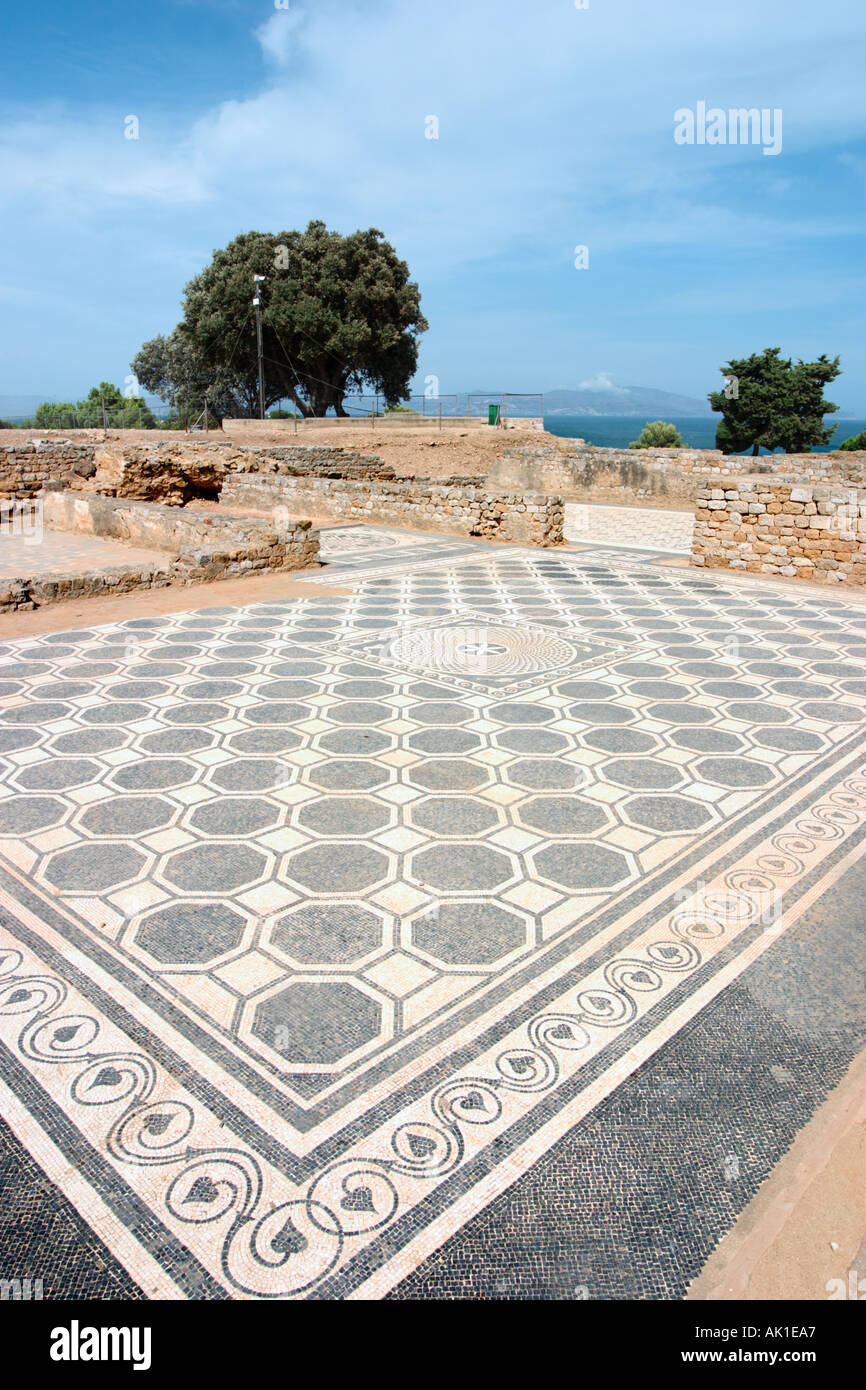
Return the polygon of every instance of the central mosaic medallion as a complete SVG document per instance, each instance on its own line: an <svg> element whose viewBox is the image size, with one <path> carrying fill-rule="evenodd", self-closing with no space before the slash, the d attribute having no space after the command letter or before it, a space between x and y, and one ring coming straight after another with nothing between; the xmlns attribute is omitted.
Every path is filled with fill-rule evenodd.
<svg viewBox="0 0 866 1390"><path fill-rule="evenodd" d="M608 658L620 644L594 636L585 638L570 631L564 634L538 624L505 622L472 612L454 619L414 624L339 643L340 649L362 655L394 670L449 678L466 687L501 692L523 689L546 677Z"/></svg>
<svg viewBox="0 0 866 1390"><path fill-rule="evenodd" d="M389 646L389 654L402 665L409 668L432 667L446 673L466 677L512 676L535 675L574 664L576 653L572 644L537 626L513 626L465 621L460 623L409 632L393 640Z"/></svg>
<svg viewBox="0 0 866 1390"><path fill-rule="evenodd" d="M367 528L357 526L345 528L326 528L322 533L320 554L325 557L338 554L374 551L398 547L402 539L401 535L392 535L382 532L370 533Z"/></svg>

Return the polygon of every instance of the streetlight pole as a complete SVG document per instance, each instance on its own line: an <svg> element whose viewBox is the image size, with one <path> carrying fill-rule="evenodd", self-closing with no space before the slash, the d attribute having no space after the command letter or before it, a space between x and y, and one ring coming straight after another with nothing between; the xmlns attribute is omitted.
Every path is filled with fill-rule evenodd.
<svg viewBox="0 0 866 1390"><path fill-rule="evenodd" d="M265 420L264 393L263 339L262 334L261 305L259 286L266 279L264 275L255 274L253 278L255 283L253 305L255 312L257 343L258 367L258 386L260 419Z"/></svg>

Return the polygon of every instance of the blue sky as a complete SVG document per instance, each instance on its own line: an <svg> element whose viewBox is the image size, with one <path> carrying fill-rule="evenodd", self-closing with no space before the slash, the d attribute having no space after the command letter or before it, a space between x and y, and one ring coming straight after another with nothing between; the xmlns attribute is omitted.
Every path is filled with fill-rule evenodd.
<svg viewBox="0 0 866 1390"><path fill-rule="evenodd" d="M319 217L342 232L377 225L409 263L431 326L422 343L418 380L435 373L442 392L470 389L538 390L592 383L650 386L700 396L719 386L722 361L772 345L795 357L841 353L844 374L829 393L846 411L866 416L866 232L866 83L862 82L866 11L861 0L590 0L585 10L566 0L291 0L285 10L268 0L150 0L147 6L50 0L27 6L17 1L0 18L0 316L0 397L23 393L75 399L100 378L122 382L140 342L177 323L183 286L234 234L251 229L280 231ZM782 110L782 151L766 156L760 145L676 144L674 112L708 106ZM589 269L575 269L575 246L589 247ZM124 120L138 117L140 139L124 139ZM439 139L425 139L427 117L438 117Z"/></svg>

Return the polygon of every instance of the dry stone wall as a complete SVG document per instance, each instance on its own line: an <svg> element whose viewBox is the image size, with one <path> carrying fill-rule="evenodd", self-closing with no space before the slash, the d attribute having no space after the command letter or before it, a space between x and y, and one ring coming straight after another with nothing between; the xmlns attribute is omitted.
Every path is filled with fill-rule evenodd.
<svg viewBox="0 0 866 1390"><path fill-rule="evenodd" d="M173 565L169 560L165 566L149 565L115 566L92 572L65 572L24 574L0 579L0 613L24 610L34 610L52 603L89 597L112 596L137 590L164 587L172 583L189 581L175 579L172 573Z"/></svg>
<svg viewBox="0 0 866 1390"><path fill-rule="evenodd" d="M558 493L569 500L607 504L646 505L674 508L694 508L699 489L713 480L727 485L727 479L754 474L771 476L794 473L836 481L866 484L866 453L843 454L767 455L758 460L750 456L726 456L715 450L671 449L627 450L571 443L565 439L560 445L527 445L506 451L486 476L485 485L493 490L531 489Z"/></svg>
<svg viewBox="0 0 866 1390"><path fill-rule="evenodd" d="M759 476L732 480L726 486L704 487L698 493L691 563L706 568L740 570L829 583L866 584L866 488L791 478Z"/></svg>
<svg viewBox="0 0 866 1390"><path fill-rule="evenodd" d="M225 478L238 472L266 473L276 476L401 483L405 480L380 458L343 447L310 444L246 447L225 439L215 443L203 436L200 440L105 444L51 440L0 447L0 496L31 497L44 488L64 486L93 493L180 505L196 498L217 498ZM449 479L450 486L474 486L489 494L543 493L577 501L693 508L698 488L714 480L753 474L794 474L866 486L866 452L794 456L726 457L713 450L669 449L643 450L611 449L564 440L506 450L484 479L480 476Z"/></svg>
<svg viewBox="0 0 866 1390"><path fill-rule="evenodd" d="M380 458L337 446L276 446L263 450L244 450L247 457L238 464L237 472L263 472L288 476L340 477L371 480L395 480L397 476L394 469Z"/></svg>
<svg viewBox="0 0 866 1390"><path fill-rule="evenodd" d="M541 546L563 544L563 505L561 497L532 493L494 494L475 485L440 484L421 479L403 480L395 482L357 481L347 479L289 478L250 472L231 475L223 487L222 500L225 505L249 507L264 511L281 506L323 518L350 521L362 521Z"/></svg>
<svg viewBox="0 0 866 1390"><path fill-rule="evenodd" d="M55 484L78 486L94 473L94 445L51 440L44 443L23 440L20 444L0 447L0 497L33 497L45 487Z"/></svg>
<svg viewBox="0 0 866 1390"><path fill-rule="evenodd" d="M726 466L723 456L716 451L656 450L631 451L570 444L564 440L562 445L527 445L506 451L487 474L486 485L493 489L533 489L558 492L569 500L630 505L642 503L668 507L693 507L701 472Z"/></svg>
<svg viewBox="0 0 866 1390"><path fill-rule="evenodd" d="M171 506L181 506L196 498L218 499L223 479L244 459L243 451L225 443L200 443L189 445L181 443L97 446L94 453L95 472L86 482L74 485L87 492L148 502L158 502Z"/></svg>
<svg viewBox="0 0 866 1390"><path fill-rule="evenodd" d="M234 472L254 471L279 475L394 479L395 472L379 458L336 447L305 446L280 446L264 449L256 449L225 442L214 443L196 442L97 448L95 455L96 471L91 480L83 485L86 490L145 501L159 501L171 505L181 505L196 498L218 498L224 479Z"/></svg>
<svg viewBox="0 0 866 1390"><path fill-rule="evenodd" d="M120 540L136 546L165 550L176 554L190 548L221 546L233 553L264 548L275 552L274 559L284 561L274 566L281 568L295 567L288 563L292 558L304 560L318 552L317 536L308 520L264 521L258 517L237 516L221 509L210 511L168 508L155 504L97 496L82 496L70 491L46 493L42 500L42 524L48 530L71 531Z"/></svg>
<svg viewBox="0 0 866 1390"><path fill-rule="evenodd" d="M0 611L30 609L61 600L177 584L183 585L308 567L318 565L319 535L308 520L294 520L279 525L251 517L209 516L148 503L82 495L67 490L45 493L41 499L43 525L47 531L68 531L105 537L167 552L165 563L116 565L84 572L47 572L43 569L0 580Z"/></svg>

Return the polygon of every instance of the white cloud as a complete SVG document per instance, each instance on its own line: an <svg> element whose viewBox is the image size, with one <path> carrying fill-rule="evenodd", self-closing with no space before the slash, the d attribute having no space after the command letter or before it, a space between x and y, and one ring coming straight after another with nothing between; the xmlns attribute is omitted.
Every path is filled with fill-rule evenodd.
<svg viewBox="0 0 866 1390"><path fill-rule="evenodd" d="M579 383L578 390L609 392L615 394L628 394L627 388L616 386L612 381L609 373L600 371L594 377Z"/></svg>
<svg viewBox="0 0 866 1390"><path fill-rule="evenodd" d="M673 110L697 98L785 106L786 152L796 149L797 122L813 142L837 131L843 104L849 129L866 128L866 104L858 73L839 58L866 26L853 10L828 14L772 0L757 14L749 0L735 0L706 14L690 0L667 0L664 22L641 0L579 12L558 0L476 0L471 6L441 0L435 15L401 0L319 0L306 6L294 0L288 10L276 10L252 32L269 66L261 91L247 98L222 102L183 126L166 110L163 131L143 112L141 141L124 141L114 113L33 115L0 133L6 156L1 197L88 200L96 217L101 206L214 203L238 209L243 225L287 226L319 214L344 227L374 223L443 275L472 256L482 261L524 245L567 249L579 240L595 251L637 241L715 241L755 229L736 225L741 213L713 192L719 175L731 169L731 151L680 149L673 144ZM425 118L439 117L440 139L424 139ZM627 100L610 96L611 71ZM749 65L740 62L744 34L749 34ZM768 91L762 69L782 74ZM745 170L752 150L736 150Z"/></svg>
<svg viewBox="0 0 866 1390"><path fill-rule="evenodd" d="M143 119L139 140L125 140L123 121L114 111L92 111L86 118L72 116L59 102L48 115L28 116L0 129L0 163L5 171L0 190L0 204L12 209L24 207L31 218L36 208L53 208L60 219L67 219L72 208L98 217L105 207L196 203L207 197L206 185L191 165L189 152L182 143L173 143Z"/></svg>
<svg viewBox="0 0 866 1390"><path fill-rule="evenodd" d="M866 33L866 9L843 0L823 9L801 0L729 0L723 7L668 0L663 7L632 0L577 11L565 0L438 0L435 8L393 0L292 0L289 11L262 5L248 42L263 58L260 87L239 99L173 108L160 88L141 117L141 140L123 140L125 108L41 107L0 117L0 201L6 258L23 284L45 282L61 306L77 295L76 314L108 298L93 295L108 274L124 285L123 307L138 341L175 313L183 284L219 245L247 228L283 230L319 216L340 231L378 225L407 259L429 306L449 294L448 323L457 322L453 300L487 275L483 319L473 311L466 322L482 335L502 309L504 353L523 354L534 380L533 349L507 328L521 323L515 288L531 298L532 330L542 344L551 325L567 347L590 322L592 339L575 372L592 370L601 353L622 380L636 379L625 349L599 349L612 322L654 299L685 312L701 312L697 287L727 255L745 250L742 297L778 265L779 299L803 248L828 256L819 243L851 233L831 206L791 195L812 176L796 162L820 146L829 161L866 129L866 89L855 56ZM678 148L673 141L673 112L702 98L726 106L783 107L786 145L778 161L762 160L759 149ZM642 258L646 264L675 266L668 273L687 296L679 304L664 295L671 281L649 283L630 309L615 288L594 320L596 285ZM573 246L588 244L594 268L582 279L573 268ZM592 306L577 324L574 309L578 284ZM587 384L593 389L619 391L606 371ZM439 118L439 140L424 139L428 115ZM760 181L774 164L775 196ZM854 184L856 163L835 170ZM557 322L558 305L567 305L568 327ZM793 176L799 183L786 194L781 183Z"/></svg>
<svg viewBox="0 0 866 1390"><path fill-rule="evenodd" d="M303 23L304 13L298 8L275 10L273 15L255 30L255 35L267 60L279 66L286 66L296 50L295 35Z"/></svg>

